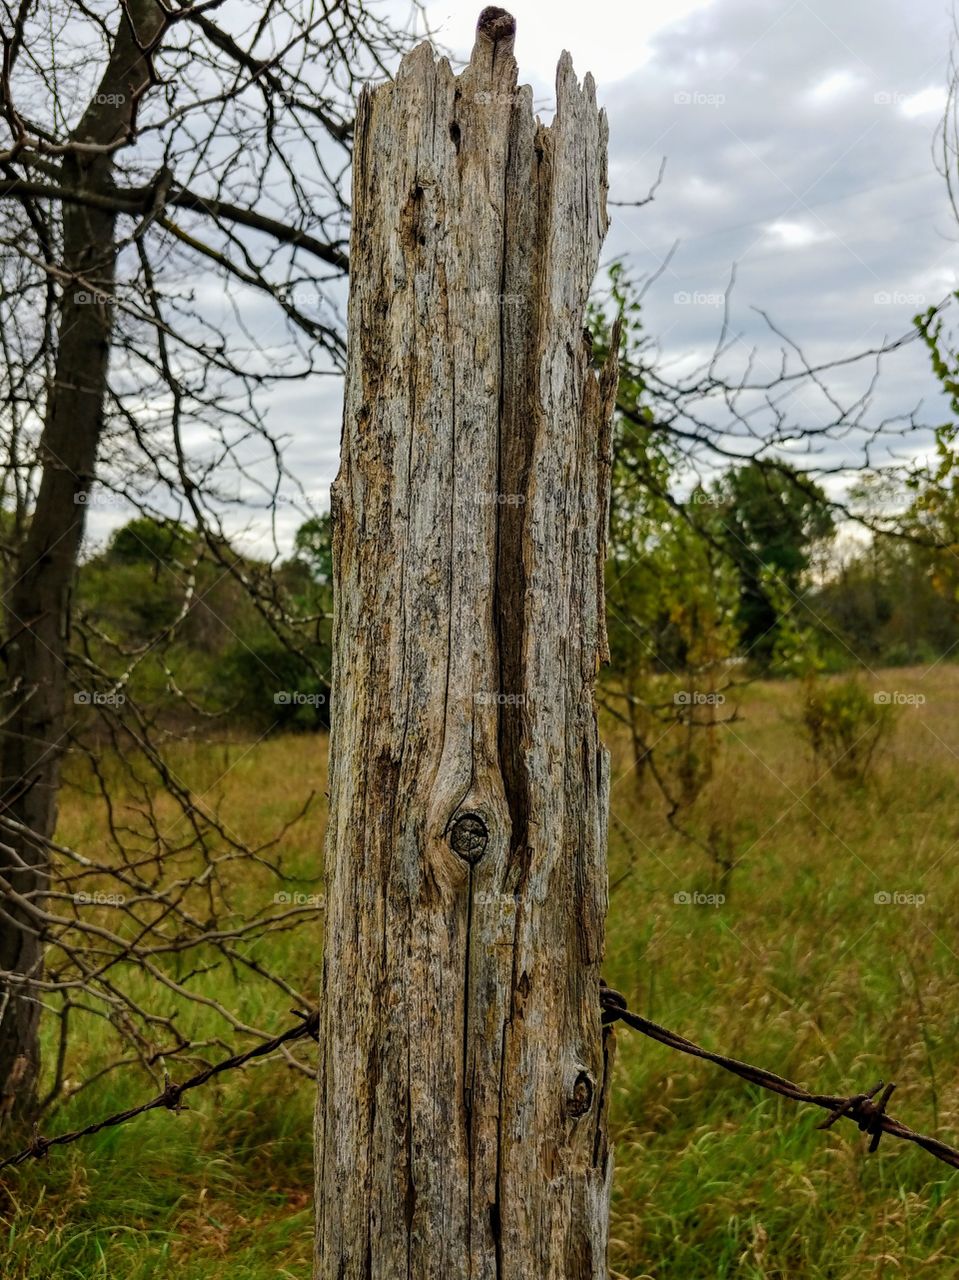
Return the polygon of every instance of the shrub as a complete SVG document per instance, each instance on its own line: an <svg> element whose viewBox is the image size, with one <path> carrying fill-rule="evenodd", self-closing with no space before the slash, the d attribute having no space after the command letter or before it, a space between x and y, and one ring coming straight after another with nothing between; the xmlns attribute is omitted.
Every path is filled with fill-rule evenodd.
<svg viewBox="0 0 959 1280"><path fill-rule="evenodd" d="M313 656L318 661L311 663L307 658L289 650L277 639L272 637L249 643L239 641L228 650L220 664L215 687L220 700L229 710L233 720L243 722L258 732L273 730L319 730L329 728L329 685L315 673L317 665L326 655L318 646Z"/></svg>
<svg viewBox="0 0 959 1280"><path fill-rule="evenodd" d="M833 775L845 781L863 782L875 760L878 749L890 737L895 725L895 709L891 704L878 702L859 679L851 677L827 682L812 680L806 682L802 710L802 724L816 760Z"/></svg>

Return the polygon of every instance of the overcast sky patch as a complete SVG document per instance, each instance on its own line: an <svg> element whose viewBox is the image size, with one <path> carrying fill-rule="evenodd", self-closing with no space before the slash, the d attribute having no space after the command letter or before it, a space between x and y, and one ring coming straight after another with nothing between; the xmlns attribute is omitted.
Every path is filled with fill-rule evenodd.
<svg viewBox="0 0 959 1280"><path fill-rule="evenodd" d="M933 156L934 135L945 104L952 16L941 0L844 0L841 6L808 0L674 0L653 6L618 0L583 6L578 0L514 0L520 72L545 120L552 115L554 68L563 48L570 50L578 75L592 70L609 117L611 200L639 201L647 194L665 157L667 171L653 203L640 208L613 207L598 288L610 261L621 257L638 280L660 273L645 302L645 321L667 367L690 367L693 356L710 352L726 313L737 337L730 360L743 366L755 348L760 367L777 368L781 342L768 328L763 312L814 361L843 358L905 333L917 312L942 300L957 287L957 230ZM322 378L279 388L268 405L270 428L289 440L290 459L303 488L324 508L339 445L341 390L338 381ZM928 421L942 421L947 413L920 343L891 358L869 406L876 421L923 404ZM438 38L460 59L468 58L480 6L431 0L426 11ZM837 372L836 392L854 398L868 386L872 367ZM281 536L289 542L300 517L292 503L280 513ZM390 0L400 24L410 17L406 0ZM909 443L914 452L928 446L929 436ZM246 318L266 311L252 302Z"/></svg>

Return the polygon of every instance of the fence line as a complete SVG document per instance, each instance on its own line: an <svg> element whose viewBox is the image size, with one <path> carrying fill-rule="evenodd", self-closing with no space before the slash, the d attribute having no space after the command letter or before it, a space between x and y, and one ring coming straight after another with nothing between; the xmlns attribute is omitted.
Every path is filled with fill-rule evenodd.
<svg viewBox="0 0 959 1280"><path fill-rule="evenodd" d="M625 996L600 982L601 1017L604 1027L618 1022L677 1051L712 1063L752 1084L796 1102L817 1106L830 1113L818 1127L826 1130L841 1119L849 1119L870 1136L869 1152L875 1152L884 1133L916 1145L946 1164L959 1169L959 1150L935 1138L919 1133L885 1112L895 1085L881 1082L865 1092L849 1096L813 1093L770 1071L706 1049L689 1039L629 1010ZM182 1110L182 1095L220 1074L239 1067L255 1058L265 1056L286 1044L307 1037L318 1038L320 1012L291 1011L301 1021L273 1039L210 1067L179 1084L166 1080L163 1092L147 1102L80 1129L50 1138L42 1136L35 1125L33 1139L25 1149L0 1161L0 1170L45 1156L50 1148L67 1145L109 1127L117 1126L153 1109Z"/></svg>
<svg viewBox="0 0 959 1280"><path fill-rule="evenodd" d="M319 1012L304 1013L298 1010L291 1010L300 1022L274 1038L243 1053L237 1054L198 1073L185 1082L177 1084L167 1078L163 1092L140 1106L116 1113L105 1119L74 1131L49 1138L40 1135L35 1124L32 1142L20 1152L0 1161L0 1169L21 1164L31 1158L42 1158L51 1147L67 1145L104 1129L122 1124L148 1111L161 1108L177 1111L183 1110L181 1099L183 1094L204 1084L215 1076L243 1065L250 1060L269 1054L283 1045L310 1036L317 1039L319 1026Z"/></svg>
<svg viewBox="0 0 959 1280"><path fill-rule="evenodd" d="M869 1153L876 1150L883 1133L914 1143L945 1163L959 1169L959 1150L934 1138L921 1134L887 1114L885 1108L896 1085L879 1083L866 1092L846 1097L812 1093L775 1073L705 1049L694 1042L630 1011L624 997L601 982L602 1021L606 1026L620 1020L631 1028L678 1051L713 1063L749 1082L788 1099L817 1106L831 1113L818 1127L825 1130L842 1118L852 1119L861 1130L870 1134Z"/></svg>

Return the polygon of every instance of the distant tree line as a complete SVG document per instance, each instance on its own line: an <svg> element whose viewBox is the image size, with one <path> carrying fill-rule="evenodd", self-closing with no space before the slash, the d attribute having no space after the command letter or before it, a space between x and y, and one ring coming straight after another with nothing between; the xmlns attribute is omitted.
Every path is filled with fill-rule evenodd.
<svg viewBox="0 0 959 1280"><path fill-rule="evenodd" d="M116 687L168 727L205 723L211 731L240 729L258 734L329 727L330 618L332 606L330 524L327 514L305 522L297 532L292 556L277 565L268 565L224 545L213 555L197 532L180 523L141 515L116 530L103 550L88 558L79 569L76 606L93 663L120 683ZM258 610L247 581L268 576L280 615L297 619L295 644ZM225 559L231 559L231 571L224 571Z"/></svg>

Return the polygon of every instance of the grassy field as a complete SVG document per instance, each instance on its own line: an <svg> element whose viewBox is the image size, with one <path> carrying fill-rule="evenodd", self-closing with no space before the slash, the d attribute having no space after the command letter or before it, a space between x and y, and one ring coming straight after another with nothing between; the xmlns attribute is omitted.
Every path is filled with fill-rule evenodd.
<svg viewBox="0 0 959 1280"><path fill-rule="evenodd" d="M915 1127L959 1142L959 943L958 668L942 664L929 673L901 669L876 677L875 689L924 694L925 704L902 706L894 736L864 787L824 775L811 759L798 723L799 685L765 683L742 690L740 719L722 729L715 774L686 819L694 830L720 832L737 863L723 886L708 855L670 829L656 793L637 785L626 740L612 727L613 774L607 978L637 1009L701 1042L827 1092L859 1091L882 1077L899 1082L892 1111ZM773 1098L714 1068L621 1030L611 1114L616 1156L611 1263L616 1277L686 1280L719 1277L953 1277L959 1274L959 1173L888 1137L872 1158L851 1125L816 1131L823 1114ZM274 1063L195 1093L186 1114L154 1113L2 1177L3 1279L176 1280L306 1280L310 1273L311 1089L300 1075ZM182 749L177 766L252 841L292 814L310 790L325 788L324 741L300 737ZM152 1093L147 1077L133 1069L63 1105L46 1131L80 1125ZM307 989L319 967L320 917L297 935L271 941L271 961ZM215 975L219 997L259 1026L287 1026L287 1006L258 986ZM318 809L286 841L309 889L324 819ZM66 795L60 836L83 850L101 838L79 795ZM101 1065L105 1049L92 1021L82 1024L73 1070L80 1079ZM210 1014L191 1011L193 1034L209 1033ZM724 889L720 905L682 901ZM877 895L924 896L924 903L876 901Z"/></svg>

